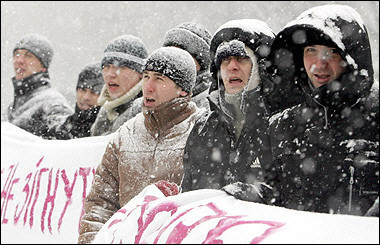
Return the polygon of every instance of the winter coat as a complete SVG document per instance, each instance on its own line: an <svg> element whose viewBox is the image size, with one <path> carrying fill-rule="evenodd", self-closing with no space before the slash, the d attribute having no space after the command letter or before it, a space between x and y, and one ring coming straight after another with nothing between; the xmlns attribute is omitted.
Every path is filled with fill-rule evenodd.
<svg viewBox="0 0 380 245"><path fill-rule="evenodd" d="M98 99L98 102L101 108L95 121L91 128L91 136L95 136L106 135L110 134L114 132L122 125L127 121L132 118L136 115L141 111L141 107L133 107L138 110L131 110L134 100L142 96L141 87L141 81L125 94L115 100L111 100L106 89L105 84Z"/></svg>
<svg viewBox="0 0 380 245"><path fill-rule="evenodd" d="M269 144L268 123L263 101L261 86L248 90L249 84L243 89L240 107L246 118L238 138L234 127L237 117L226 102L223 82L217 75L219 68L215 66L214 58L216 49L222 41L239 40L243 42L254 51L265 47L269 47L274 37L274 32L270 37L258 30L251 32L238 27L223 29L215 34L211 44L211 55L212 59L211 70L213 81L211 85L209 99L210 111L205 114L198 120L189 136L185 149L184 166L185 172L181 190L186 191L206 188L219 189L226 185L236 182L252 183L256 181L263 181L263 172L261 168L261 164L271 159ZM259 79L265 76L265 56L255 53L259 64L258 73Z"/></svg>
<svg viewBox="0 0 380 245"><path fill-rule="evenodd" d="M76 105L74 114L70 115L62 125L60 125L53 130L55 130L54 135L56 139L61 140L65 140L77 138L89 137L91 134L90 130L93 123L94 123L98 113L100 109L100 105L89 109L83 110Z"/></svg>
<svg viewBox="0 0 380 245"><path fill-rule="evenodd" d="M79 243L87 243L91 241L104 223L118 210L147 186L160 180L165 180L180 185L183 175L183 152L187 137L195 122L203 110L197 108L195 104L190 101L190 97L184 97L175 99L158 107L154 110L143 109L143 111L119 128L106 148L101 164L97 168L92 188L86 199L85 210L81 223Z"/></svg>
<svg viewBox="0 0 380 245"><path fill-rule="evenodd" d="M367 30L361 22L345 8L326 6L333 9L335 13L324 21L325 25L318 25L320 21L317 10L312 10L289 24L280 32L273 44L272 49L276 50L284 47L293 52L295 58L293 62L295 75L292 81L303 92L304 96L303 102L295 106L273 116L270 121L270 126L272 149L274 160L271 165L267 166L267 183L272 186L275 194L274 204L294 209L317 212L332 213L341 213L357 215L364 215L371 206L378 195L379 181L379 135L378 82L374 82L371 53ZM297 58L297 53L302 59L301 45L298 47L290 41L295 31L302 29L306 34L312 33L311 39L321 34L329 37L339 49L340 54L347 62L347 71L335 81L315 89L310 86L301 64ZM326 16L329 11L323 8L320 16ZM288 96L292 97L292 89L288 89Z"/></svg>
<svg viewBox="0 0 380 245"><path fill-rule="evenodd" d="M42 72L27 77L21 80L12 79L14 87L14 99L13 104L9 105L7 112L7 120L11 123L35 135L40 136L46 139L54 139L54 135L51 134L51 130L58 125L61 125L74 111L67 101L65 97L51 86L49 75L47 72Z"/></svg>

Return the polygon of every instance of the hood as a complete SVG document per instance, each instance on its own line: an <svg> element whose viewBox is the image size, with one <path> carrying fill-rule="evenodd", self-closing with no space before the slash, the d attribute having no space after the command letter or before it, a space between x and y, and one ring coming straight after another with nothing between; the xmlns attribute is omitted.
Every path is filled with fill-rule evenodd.
<svg viewBox="0 0 380 245"><path fill-rule="evenodd" d="M258 74L251 74L249 83L246 86L242 94L242 110L244 110L244 97L249 89L251 80L262 80L267 76L268 56L270 53L270 47L275 36L274 31L264 22L254 19L241 19L229 21L218 28L211 41L210 50L211 62L210 71L213 79L209 91L212 96L217 90L217 96L223 101L219 101L223 107L224 95L224 85L222 79L219 78L220 62L219 52L227 54L232 51L232 52L241 53L251 58L253 63L257 62L258 68L254 66L252 70L258 71ZM253 77L257 77L259 79L250 79ZM229 46L229 48L222 47L224 46Z"/></svg>
<svg viewBox="0 0 380 245"><path fill-rule="evenodd" d="M327 84L316 89L332 96L352 101L369 95L373 80L373 70L370 44L367 30L359 14L351 7L344 5L325 5L312 8L304 12L293 21L289 23L280 31L272 44L270 58L274 65L269 70L273 74L272 82L266 91L270 91L269 102L272 112L284 109L299 103L305 100L304 92L305 94L319 93L310 88L307 75L303 67L303 47L314 44L320 44L337 48L343 58L347 64L347 70L338 80L333 89L332 83Z"/></svg>
<svg viewBox="0 0 380 245"><path fill-rule="evenodd" d="M237 40L242 42L253 51L259 65L259 69L260 77L265 76L268 63L266 63L270 50L275 34L273 30L264 22L254 19L240 19L238 20L231 20L219 27L213 36L210 47L211 64L210 71L214 81L213 82L210 88L210 92L218 88L218 79L217 79L219 67L217 65L215 60L216 52L220 44L233 40ZM223 82L221 82L221 83L223 87Z"/></svg>

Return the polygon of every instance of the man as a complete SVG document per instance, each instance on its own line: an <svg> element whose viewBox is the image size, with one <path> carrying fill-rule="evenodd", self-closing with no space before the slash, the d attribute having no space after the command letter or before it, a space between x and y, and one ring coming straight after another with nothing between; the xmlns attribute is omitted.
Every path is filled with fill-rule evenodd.
<svg viewBox="0 0 380 245"><path fill-rule="evenodd" d="M88 137L90 136L90 129L96 118L100 107L97 103L98 98L104 83L101 66L101 63L92 63L85 66L79 74L76 89L76 102L74 114L68 117L64 123L55 129L55 137L60 140L77 138Z"/></svg>
<svg viewBox="0 0 380 245"><path fill-rule="evenodd" d="M49 75L48 69L52 61L53 55L53 50L52 45L47 38L38 34L27 34L20 39L15 45L13 52L13 62L15 75L12 79L14 87L14 101L8 108L5 118L11 123L35 135L40 136L46 139L50 139L54 138L50 131L57 125L62 124L67 117L73 113L73 109L68 103L64 96L56 90L52 88Z"/></svg>
<svg viewBox="0 0 380 245"><path fill-rule="evenodd" d="M185 22L166 32L163 44L164 47L173 46L186 50L192 55L196 64L197 72L197 77L195 86L193 90L192 100L196 103L199 108L204 108L209 109L209 104L206 97L208 94L208 90L211 83L211 76L209 71L211 59L210 58L210 44L212 36L210 32L201 24L189 22Z"/></svg>
<svg viewBox="0 0 380 245"><path fill-rule="evenodd" d="M95 122L91 129L91 136L106 135L114 132L125 122L137 114L139 111L131 111L133 101L137 98L141 97L141 81L144 62L148 55L146 47L142 40L132 35L122 35L111 41L104 50L103 57L101 63L104 81L105 83L100 95L98 102L101 107ZM142 107L137 107L140 111Z"/></svg>
<svg viewBox="0 0 380 245"><path fill-rule="evenodd" d="M210 50L209 52L211 37L211 33L203 26L201 24L189 22L185 22L166 32L163 43L163 47L175 47L180 48L190 53L192 56L196 65L197 76L195 85L192 91L192 101L196 103L197 107L209 110L209 104L207 98L209 88L211 84L211 76L209 71L210 63ZM134 101L131 111L133 112L141 110L142 98L140 97Z"/></svg>
<svg viewBox="0 0 380 245"><path fill-rule="evenodd" d="M211 111L197 122L189 136L185 151L184 163L185 173L182 185L183 191L187 191L206 188L219 189L227 185L240 182L234 187L241 189L258 183L264 180L261 165L270 160L269 136L267 130L268 125L262 95L261 83L266 76L266 63L272 41L275 35L271 28L264 22L253 19L231 20L218 28L211 41L210 51L212 60L211 71L214 81L211 86L209 98Z"/></svg>
<svg viewBox="0 0 380 245"><path fill-rule="evenodd" d="M85 212L81 222L80 234L78 242L83 243L91 242L104 223L119 209L150 184L162 181L173 183L179 186L183 177L183 153L187 137L196 121L204 110L198 108L191 100L191 94L196 78L196 70L194 61L189 53L181 49L173 47L163 47L153 52L148 58L144 71L142 88L143 94L143 106L142 111L119 128L106 148L101 164L97 168L92 188L86 199Z"/></svg>
<svg viewBox="0 0 380 245"><path fill-rule="evenodd" d="M316 212L365 215L378 197L379 177L379 137L378 82L374 82L370 43L367 30L358 13L348 5L327 5L308 9L295 20L286 25L273 42L272 50L278 77L289 72L293 76L288 78L289 89L284 91L289 97L293 97L294 87L303 92L303 102L273 116L270 125L272 151L274 155L274 162L267 167L267 183L273 187L274 195L274 204L293 209ZM284 59L289 63L283 64Z"/></svg>

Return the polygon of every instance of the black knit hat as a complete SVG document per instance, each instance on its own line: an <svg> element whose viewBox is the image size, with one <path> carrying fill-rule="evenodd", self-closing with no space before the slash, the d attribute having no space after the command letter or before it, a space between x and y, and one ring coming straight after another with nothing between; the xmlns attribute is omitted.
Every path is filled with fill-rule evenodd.
<svg viewBox="0 0 380 245"><path fill-rule="evenodd" d="M86 65L79 74L78 78L77 87L75 88L88 88L93 90L97 93L100 94L101 91L104 84L104 83L101 66L100 63L92 63L87 65Z"/></svg>
<svg viewBox="0 0 380 245"><path fill-rule="evenodd" d="M49 68L53 55L54 54L52 45L50 41L45 37L41 35L30 33L32 34L27 34L22 37L18 42L16 42L13 52L17 49L24 49L28 50L34 54L40 61L45 68Z"/></svg>
<svg viewBox="0 0 380 245"><path fill-rule="evenodd" d="M173 46L181 48L189 52L198 62L200 64L201 70L208 70L211 61L209 52L212 35L203 25L195 23L189 22L185 22L166 32L164 39L163 46L165 47L169 46Z"/></svg>
<svg viewBox="0 0 380 245"><path fill-rule="evenodd" d="M106 64L113 64L124 67L128 67L142 73L144 65L145 59L147 58L148 54L147 48L140 38L130 35L123 35L116 38L109 43L105 49L103 53L103 57L101 63L102 68Z"/></svg>
<svg viewBox="0 0 380 245"><path fill-rule="evenodd" d="M187 52L179 48L173 47L162 47L157 49L151 53L146 62L144 70L149 71L154 71L162 74L168 77L176 83L180 87L187 92L191 92L195 84L196 78L196 68L195 63L191 55Z"/></svg>
<svg viewBox="0 0 380 245"><path fill-rule="evenodd" d="M228 56L247 56L245 47L249 47L253 51L257 58L258 62L263 74L265 74L267 57L270 52L270 47L275 36L274 32L267 23L256 19L239 19L237 20L232 20L227 22L218 28L211 41L210 50L211 59L212 59L210 70L213 77L217 81L217 75L222 59ZM211 90L216 88L213 85Z"/></svg>

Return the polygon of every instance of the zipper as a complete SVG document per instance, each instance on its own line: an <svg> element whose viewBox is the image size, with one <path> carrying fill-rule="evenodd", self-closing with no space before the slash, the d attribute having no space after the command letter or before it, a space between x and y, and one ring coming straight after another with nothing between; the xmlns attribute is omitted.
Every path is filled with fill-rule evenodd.
<svg viewBox="0 0 380 245"><path fill-rule="evenodd" d="M354 180L354 170L355 170L353 166L351 166L349 167L350 173L349 187L350 191L349 194L349 198L348 211L351 211L352 207L352 196Z"/></svg>
<svg viewBox="0 0 380 245"><path fill-rule="evenodd" d="M316 100L314 98L314 101L324 109L325 118L325 122L324 129L327 129L328 127L328 112L326 107L321 104Z"/></svg>

